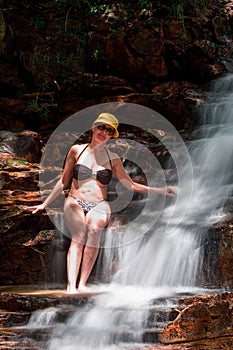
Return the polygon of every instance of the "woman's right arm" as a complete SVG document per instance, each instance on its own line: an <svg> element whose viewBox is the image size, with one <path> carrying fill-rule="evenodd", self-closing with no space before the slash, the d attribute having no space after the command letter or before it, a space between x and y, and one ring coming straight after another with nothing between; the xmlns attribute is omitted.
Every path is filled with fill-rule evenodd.
<svg viewBox="0 0 233 350"><path fill-rule="evenodd" d="M44 202L38 205L37 205L25 208L28 209L33 209L33 214L37 213L38 211L43 210L50 204L60 195L63 190L67 189L70 183L72 177L74 162L75 164L75 155L76 151L75 147L71 147L70 151L68 153L63 173L60 178L57 182L49 195Z"/></svg>
<svg viewBox="0 0 233 350"><path fill-rule="evenodd" d="M26 208L29 209L35 209L31 212L34 214L41 210L43 210L51 203L56 199L63 190L62 177L57 181L57 182L49 195L44 202L38 205L33 206L29 207Z"/></svg>

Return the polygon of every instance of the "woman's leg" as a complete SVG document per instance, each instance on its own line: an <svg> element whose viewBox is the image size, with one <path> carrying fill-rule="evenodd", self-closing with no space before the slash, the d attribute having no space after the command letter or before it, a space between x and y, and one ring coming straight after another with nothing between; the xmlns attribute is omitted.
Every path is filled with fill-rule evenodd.
<svg viewBox="0 0 233 350"><path fill-rule="evenodd" d="M90 275L99 252L99 246L92 246L88 244L84 246L83 255L83 259L81 269L80 279L78 288L81 289L86 286L87 281ZM88 230L89 234L93 235L97 238L99 238L101 234L102 229L96 228L95 230L94 228Z"/></svg>
<svg viewBox="0 0 233 350"><path fill-rule="evenodd" d="M65 202L64 211L64 217L66 225L70 232L71 236L71 241L67 256L67 291L71 293L76 292L76 285L77 279L79 272L82 259L84 246L86 239L86 231L85 216L82 210L79 205L75 203L73 199L68 197Z"/></svg>
<svg viewBox="0 0 233 350"><path fill-rule="evenodd" d="M71 241L67 256L67 292L71 293L76 292L76 284L79 271L81 263L83 251L83 246L72 240Z"/></svg>
<svg viewBox="0 0 233 350"><path fill-rule="evenodd" d="M87 281L90 275L99 252L99 245L102 231L107 224L109 220L110 216L110 208L107 203L103 202L96 207L90 210L86 216L87 230L87 240L83 252L83 258L80 277L79 286L79 290L86 286Z"/></svg>

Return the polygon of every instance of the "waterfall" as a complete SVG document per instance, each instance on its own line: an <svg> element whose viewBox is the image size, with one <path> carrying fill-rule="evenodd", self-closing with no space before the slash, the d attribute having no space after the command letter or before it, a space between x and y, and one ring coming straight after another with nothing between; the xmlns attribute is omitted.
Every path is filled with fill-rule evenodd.
<svg viewBox="0 0 233 350"><path fill-rule="evenodd" d="M208 232L208 227L227 215L225 204L228 197L232 194L233 170L233 75L229 74L213 83L210 90L204 97L206 102L201 105L199 111L199 122L197 128L193 131L192 138L187 144L192 161L194 174L192 199L188 210L184 216L181 224L172 230L172 221L169 225L170 233L166 234L166 227L162 226L154 230L148 239L126 247L123 256L118 273L115 277L119 283L155 286L196 286L202 278L203 242ZM164 210L162 218L165 223L172 206ZM185 210L185 194L184 199L179 201L180 211ZM185 186L190 186L188 179Z"/></svg>
<svg viewBox="0 0 233 350"><path fill-rule="evenodd" d="M30 318L28 323L28 327L29 329L35 327L35 328L40 327L46 327L53 323L56 317L56 309L54 308L50 308L45 311L38 310L33 313Z"/></svg>
<svg viewBox="0 0 233 350"><path fill-rule="evenodd" d="M197 139L191 143L190 150L197 180L196 187L196 202L200 205L199 213L208 224L212 223L225 215L224 210L224 205L227 199L232 192L233 174L232 176L233 164L233 112L232 108L233 104L233 75L229 74L219 79L212 84L212 88L206 95L207 103L202 106L200 110L201 119L199 127L195 130L194 135Z"/></svg>
<svg viewBox="0 0 233 350"><path fill-rule="evenodd" d="M87 310L78 311L67 321L66 326L57 327L49 343L49 350L73 350L77 348L81 350L105 349L110 350L130 348L122 344L122 334L127 334L128 340L136 343L142 341L143 331L148 314L148 308L154 299L168 298L179 292L200 292L200 285L203 256L203 239L208 236L208 227L227 215L226 200L232 193L233 171L233 75L229 74L213 83L211 89L204 96L205 103L200 106L199 113L199 122L187 144L193 166L194 180L186 179L186 186L194 186L191 200L188 210L186 210L186 187L180 188L181 199L178 203L172 202L165 209L158 222L148 231L146 235L128 244L129 235L134 236L137 227L132 224L132 228L128 230L127 241L124 242L124 236L119 235L118 245L114 236L107 246L115 248L102 250L103 257L102 262L111 265L115 262L110 253L112 250L117 256L117 270L109 284L105 286L104 293L94 297L94 304ZM168 224L167 220L177 204L176 213L184 215L182 221L177 225L175 216ZM106 234L107 239L110 240L110 235ZM183 175L186 170L184 164ZM121 331L121 337L117 336Z"/></svg>

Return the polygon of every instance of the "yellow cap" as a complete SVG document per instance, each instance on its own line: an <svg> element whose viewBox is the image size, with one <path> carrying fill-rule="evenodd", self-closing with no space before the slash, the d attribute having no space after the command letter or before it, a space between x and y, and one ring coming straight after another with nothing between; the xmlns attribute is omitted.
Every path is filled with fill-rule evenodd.
<svg viewBox="0 0 233 350"><path fill-rule="evenodd" d="M119 133L117 129L119 124L118 120L113 114L107 113L101 113L98 117L94 122L94 124L98 123L107 124L113 127L115 130L113 137L116 138L119 136Z"/></svg>

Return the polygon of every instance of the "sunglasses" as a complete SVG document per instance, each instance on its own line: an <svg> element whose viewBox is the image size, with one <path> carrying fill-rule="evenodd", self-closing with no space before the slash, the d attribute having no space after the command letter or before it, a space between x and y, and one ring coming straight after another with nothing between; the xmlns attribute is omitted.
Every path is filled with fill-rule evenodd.
<svg viewBox="0 0 233 350"><path fill-rule="evenodd" d="M114 135L115 131L114 129L107 127L103 124L100 124L96 125L98 130L105 131L106 131L107 135L112 136Z"/></svg>

